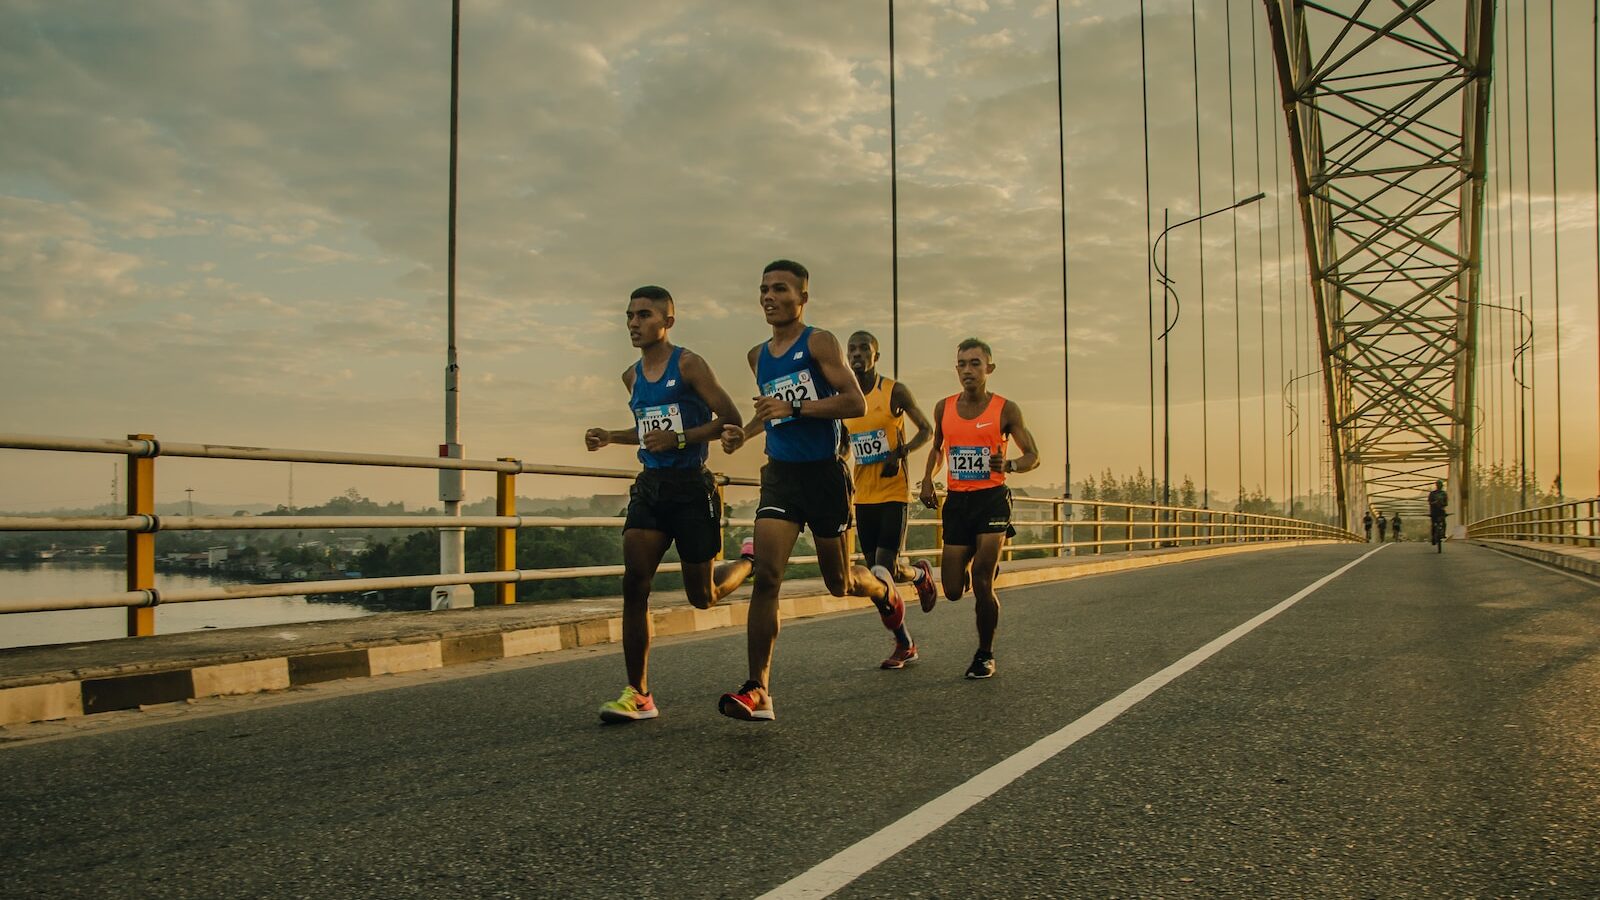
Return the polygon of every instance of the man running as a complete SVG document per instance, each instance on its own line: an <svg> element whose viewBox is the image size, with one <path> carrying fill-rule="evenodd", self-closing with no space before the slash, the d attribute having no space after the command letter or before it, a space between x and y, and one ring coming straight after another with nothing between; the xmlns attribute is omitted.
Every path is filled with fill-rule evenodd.
<svg viewBox="0 0 1600 900"><path fill-rule="evenodd" d="M1371 543L1373 524L1373 517L1372 513L1369 509L1364 515L1362 520L1365 532L1366 541Z"/></svg>
<svg viewBox="0 0 1600 900"><path fill-rule="evenodd" d="M842 432L840 420L864 415L865 404L859 385L846 365L837 337L803 322L810 274L802 264L778 259L764 269L759 298L773 337L749 351L749 362L759 387L754 420L742 428L729 423L722 430L724 452L733 453L758 432L765 431L767 462L762 469L754 538L755 576L747 623L749 678L738 691L721 696L718 709L725 715L742 720L773 720L774 714L770 683L771 661L779 628L779 592L787 563L803 526L811 529L824 581L831 595L869 597L877 607L885 627L914 652L914 645L904 626L904 606L888 573L849 565L844 538L850 519L850 479L838 454Z"/></svg>
<svg viewBox="0 0 1600 900"><path fill-rule="evenodd" d="M948 493L941 515L944 542L941 571L944 594L950 601L960 600L969 581L974 594L979 647L965 675L970 679L987 679L995 673L993 646L999 615L999 601L994 585L995 572L1005 541L1016 533L1011 523L1012 499L1005 482L1007 473L1027 472L1039 466L1037 447L1017 404L987 390L987 380L995 369L991 347L977 338L967 338L957 348L956 373L962 386L961 393L940 400L935 409L935 435L920 487L920 499L929 509L937 506L933 477L948 456ZM1006 458L1008 440L1014 437L1022 453L1015 459Z"/></svg>
<svg viewBox="0 0 1600 900"><path fill-rule="evenodd" d="M584 437L590 452L611 444L639 445L638 458L644 467L632 485L623 536L624 563L622 637L628 684L618 698L599 707L602 721L621 722L655 718L659 712L648 683L647 665L650 639L648 603L654 575L669 545L677 542L685 591L692 606L706 610L739 586L753 569L748 541L740 560L713 569L713 560L722 551L721 505L712 474L705 467L708 442L718 439L724 426L737 428L743 418L703 358L670 342L667 334L675 322L674 300L664 288L647 284L631 294L626 319L630 339L641 359L622 373L636 425L630 429L589 428Z"/></svg>
<svg viewBox="0 0 1600 900"><path fill-rule="evenodd" d="M853 473L856 537L867 566L889 572L895 580L914 584L924 611L930 611L937 602L937 592L928 562L923 558L908 566L900 557L908 524L909 482L906 463L909 455L929 442L933 427L904 384L879 374L875 369L880 356L877 338L864 330L851 335L846 348L847 360L864 395L867 409L866 415L844 421L854 465ZM897 642L892 654L881 664L884 669L897 669L916 659L914 648ZM909 442L905 438L905 422L909 417L917 432Z"/></svg>
<svg viewBox="0 0 1600 900"><path fill-rule="evenodd" d="M1376 518L1376 522L1379 534L1379 543L1385 542L1386 537L1387 523L1387 519L1380 511Z"/></svg>
<svg viewBox="0 0 1600 900"><path fill-rule="evenodd" d="M1401 539L1401 517L1398 511L1392 516L1391 525L1391 540L1398 543Z"/></svg>

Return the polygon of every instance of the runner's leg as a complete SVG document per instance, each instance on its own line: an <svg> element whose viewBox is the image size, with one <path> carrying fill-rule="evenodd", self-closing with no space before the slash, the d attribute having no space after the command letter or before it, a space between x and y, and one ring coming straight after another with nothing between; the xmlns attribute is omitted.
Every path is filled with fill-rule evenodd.
<svg viewBox="0 0 1600 900"><path fill-rule="evenodd" d="M622 621L622 638L627 675L630 685L640 694L648 694L647 665L650 639L648 605L654 576L661 560L671 542L670 536L661 531L633 528L623 532L623 544L625 571L623 585L624 603Z"/></svg>
<svg viewBox="0 0 1600 900"><path fill-rule="evenodd" d="M769 684L770 666L779 629L779 596L784 572L801 528L799 523L773 518L758 518L755 525L754 544L756 559L754 565L754 584L747 618L747 651L749 667L749 680L758 682L765 691Z"/></svg>
<svg viewBox="0 0 1600 900"><path fill-rule="evenodd" d="M973 560L975 546L944 544L942 553L941 576L945 597L952 601L960 600L965 593L967 567Z"/></svg>
<svg viewBox="0 0 1600 900"><path fill-rule="evenodd" d="M1004 532L978 534L972 563L972 585L975 602L977 627L980 651L992 654L994 638L1000 613L999 601L994 585L994 574L1007 536Z"/></svg>

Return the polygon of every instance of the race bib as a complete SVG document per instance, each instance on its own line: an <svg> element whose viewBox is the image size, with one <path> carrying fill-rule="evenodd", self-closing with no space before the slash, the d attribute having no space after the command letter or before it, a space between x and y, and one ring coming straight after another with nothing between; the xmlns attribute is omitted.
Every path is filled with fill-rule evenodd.
<svg viewBox="0 0 1600 900"><path fill-rule="evenodd" d="M991 451L989 447L971 447L951 446L949 450L949 467L951 479L955 481L977 481L988 480L991 476L990 465Z"/></svg>
<svg viewBox="0 0 1600 900"><path fill-rule="evenodd" d="M789 401L819 399L810 369L803 369L797 372L787 374L771 380L761 385L761 392L763 396ZM789 416L770 421L770 425L779 425L795 420L795 416Z"/></svg>
<svg viewBox="0 0 1600 900"><path fill-rule="evenodd" d="M889 449L885 428L871 431L850 434L850 444L856 464L861 465L883 462L889 458Z"/></svg>
<svg viewBox="0 0 1600 900"><path fill-rule="evenodd" d="M663 405L647 407L636 411L637 432L641 443L648 433L659 431L685 432L680 406L676 404Z"/></svg>

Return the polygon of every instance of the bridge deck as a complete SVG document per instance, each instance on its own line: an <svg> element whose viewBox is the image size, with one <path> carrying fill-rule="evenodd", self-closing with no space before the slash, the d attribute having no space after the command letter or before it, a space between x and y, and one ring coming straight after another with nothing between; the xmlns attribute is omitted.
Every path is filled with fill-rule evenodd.
<svg viewBox="0 0 1600 900"><path fill-rule="evenodd" d="M1005 591L997 678L984 683L961 680L973 643L969 601L911 617L924 659L902 673L875 670L887 642L870 615L819 617L784 630L776 662L777 722L760 726L721 719L713 701L743 676L743 637L734 630L662 641L652 661L662 718L621 728L597 725L593 708L621 686L620 659L611 651L566 651L521 665L402 676L262 706L234 699L202 713L161 720L135 717L70 737L5 746L0 794L4 893L196 896L273 893L298 895L753 896L788 883L839 851L867 840L863 873L838 896L1147 896L1167 894L1593 896L1600 892L1600 704L1600 598L1593 583L1470 546L1387 545L1078 739L897 853L891 833L934 820L929 804L1068 725L1373 549L1345 544L1225 558Z"/></svg>

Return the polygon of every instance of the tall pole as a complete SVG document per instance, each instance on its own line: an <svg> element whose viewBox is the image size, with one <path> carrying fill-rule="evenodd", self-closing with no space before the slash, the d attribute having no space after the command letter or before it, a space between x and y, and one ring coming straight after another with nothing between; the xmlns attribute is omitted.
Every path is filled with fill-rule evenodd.
<svg viewBox="0 0 1600 900"><path fill-rule="evenodd" d="M898 190L897 167L897 124L895 50L894 0L888 0L889 64L890 107L891 205L892 339L893 358L892 367L893 378L899 380L900 342L898 290Z"/></svg>
<svg viewBox="0 0 1600 900"><path fill-rule="evenodd" d="M1163 506L1170 506L1170 368L1169 363L1170 333L1174 325L1170 317L1170 304L1171 290L1165 286L1165 278L1163 275L1163 330L1160 335L1162 343L1162 489L1161 494ZM1170 270L1170 241L1163 247L1162 269L1164 273ZM1164 207L1163 222L1163 234L1170 230L1170 210ZM1164 518L1167 513L1163 512L1158 518Z"/></svg>
<svg viewBox="0 0 1600 900"><path fill-rule="evenodd" d="M445 373L445 441L440 446L440 457L461 458L464 451L459 441L459 370L457 346L456 311L457 175L460 17L460 0L452 0L447 267L447 365ZM440 574L457 574L465 571L465 531L459 528L440 529ZM445 515L460 517L463 494L463 474L461 470L443 469L439 473L440 495ZM435 609L470 607L474 601L471 588L464 585L439 586L433 590L431 606Z"/></svg>
<svg viewBox="0 0 1600 900"><path fill-rule="evenodd" d="M1062 355L1064 438L1064 498L1070 500L1072 496L1070 437L1070 378L1068 276L1064 128L1064 87L1061 6L1060 0L1055 1L1056 24L1056 68L1058 92L1058 137L1061 239L1062 313L1063 330ZM1070 507L1066 510L1070 517Z"/></svg>

